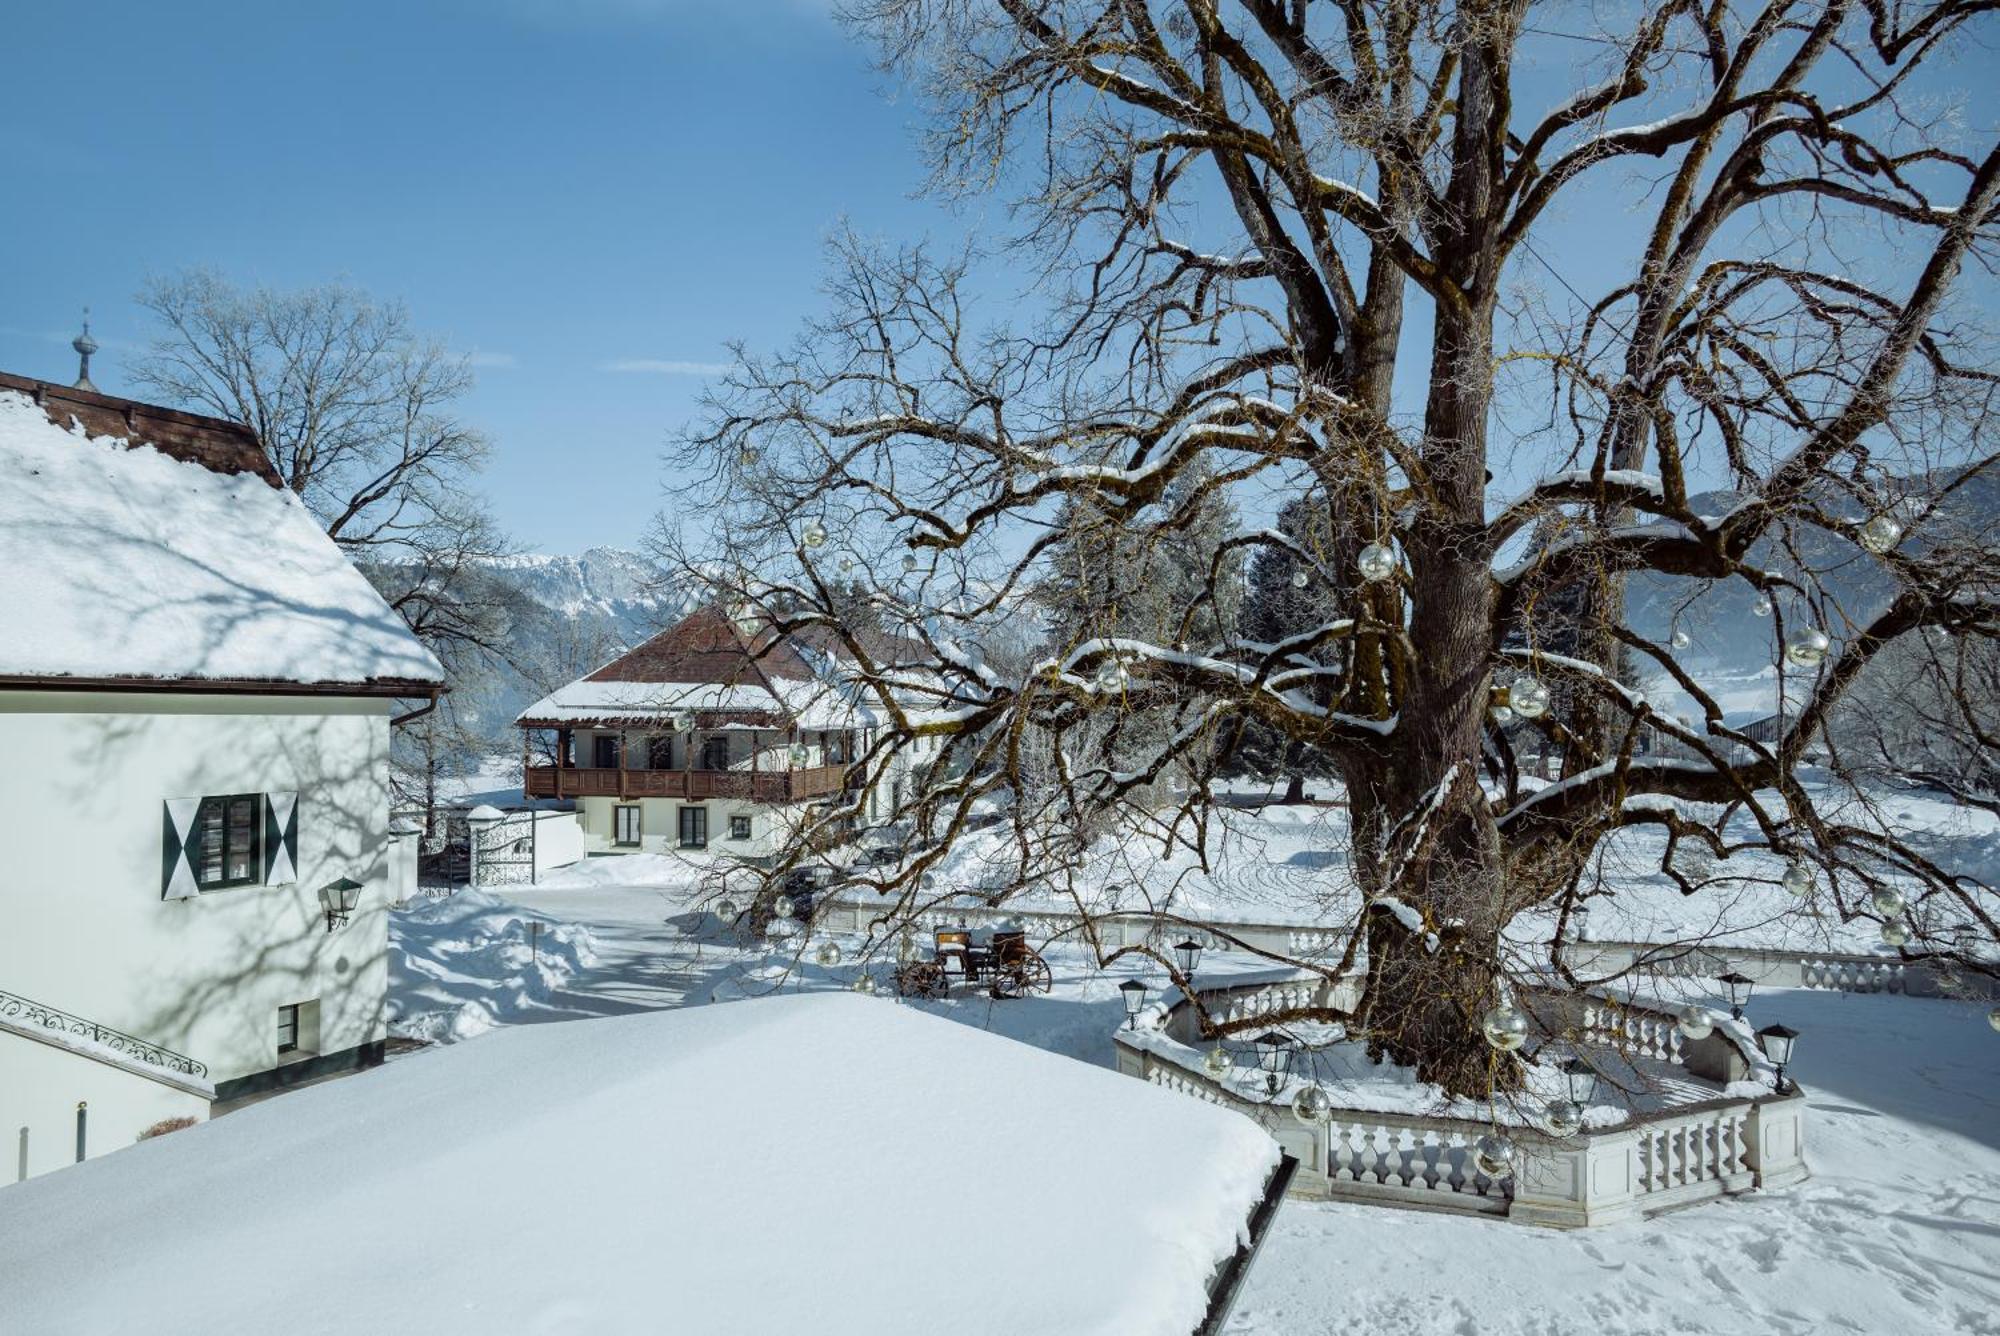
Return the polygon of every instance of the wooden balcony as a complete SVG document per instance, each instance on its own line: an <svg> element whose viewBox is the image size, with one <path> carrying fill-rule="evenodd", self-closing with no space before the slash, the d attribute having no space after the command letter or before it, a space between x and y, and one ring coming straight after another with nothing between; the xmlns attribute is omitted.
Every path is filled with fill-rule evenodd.
<svg viewBox="0 0 2000 1336"><path fill-rule="evenodd" d="M523 792L528 799L546 798L611 797L622 800L654 798L691 800L730 799L782 805L838 792L842 787L846 766L836 765L775 772L562 767L546 765L526 767Z"/></svg>

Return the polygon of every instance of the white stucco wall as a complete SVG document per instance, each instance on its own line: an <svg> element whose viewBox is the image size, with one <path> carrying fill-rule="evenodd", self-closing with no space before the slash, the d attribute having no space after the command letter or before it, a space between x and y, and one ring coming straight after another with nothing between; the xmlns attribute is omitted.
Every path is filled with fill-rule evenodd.
<svg viewBox="0 0 2000 1336"><path fill-rule="evenodd" d="M383 1039L390 866L387 858L389 701L183 695L0 692L0 820L6 827L0 870L0 988L166 1046L204 1062L215 1085L277 1067L277 1009L284 1004L318 1002L317 1052L333 1053ZM168 799L255 792L297 792L298 870L293 885L223 888L178 901L162 900L163 802ZM342 876L364 883L360 906L351 923L327 933L317 890ZM19 1126L8 1085L0 1082L0 1138Z"/></svg>
<svg viewBox="0 0 2000 1336"><path fill-rule="evenodd" d="M0 1030L0 1105L4 1105L4 1118L0 1118L0 1186L75 1163L77 1106L86 1103L85 1150L90 1158L135 1144L141 1132L167 1119L187 1117L205 1121L210 1107L206 1097L20 1034Z"/></svg>

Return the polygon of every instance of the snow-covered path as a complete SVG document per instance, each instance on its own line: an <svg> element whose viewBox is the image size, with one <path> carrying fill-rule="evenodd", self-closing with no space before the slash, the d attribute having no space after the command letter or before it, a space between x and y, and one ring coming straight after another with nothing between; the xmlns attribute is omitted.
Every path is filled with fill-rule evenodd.
<svg viewBox="0 0 2000 1336"><path fill-rule="evenodd" d="M1226 1331L1238 1336L1304 1336L1323 1332L1394 1336L1475 1333L1485 1336L1628 1336L1664 1332L1788 1336L1837 1332L1905 1336L2000 1332L2000 1038L1986 1025L1983 1005L1799 990L1758 996L1751 1009L1758 1024L1781 1020L1802 1032L1796 1073L1809 1092L1808 1158L1814 1177L1787 1190L1756 1193L1635 1223L1563 1234L1488 1221L1334 1204L1286 1203Z"/></svg>

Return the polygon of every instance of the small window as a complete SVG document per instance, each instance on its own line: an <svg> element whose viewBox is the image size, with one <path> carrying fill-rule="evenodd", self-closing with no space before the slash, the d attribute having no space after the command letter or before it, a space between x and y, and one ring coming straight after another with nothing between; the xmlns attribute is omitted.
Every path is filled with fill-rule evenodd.
<svg viewBox="0 0 2000 1336"><path fill-rule="evenodd" d="M593 741L593 763L596 768L618 768L620 764L620 738L616 735L597 735Z"/></svg>
<svg viewBox="0 0 2000 1336"><path fill-rule="evenodd" d="M672 735L654 735L648 738L647 758L649 768L657 770L672 769Z"/></svg>
<svg viewBox="0 0 2000 1336"><path fill-rule="evenodd" d="M203 798L196 815L189 857L199 888L205 890L259 883L262 869L263 801L262 794Z"/></svg>
<svg viewBox="0 0 2000 1336"><path fill-rule="evenodd" d="M729 769L729 740L726 736L710 736L703 741L701 753L701 769L711 771L725 771Z"/></svg>
<svg viewBox="0 0 2000 1336"><path fill-rule="evenodd" d="M705 848L707 841L707 811L705 807L695 806L684 806L679 809L679 843L681 848Z"/></svg>
<svg viewBox="0 0 2000 1336"><path fill-rule="evenodd" d="M300 1007L297 1003L278 1007L278 1036L277 1051L281 1056L298 1052L300 1048Z"/></svg>
<svg viewBox="0 0 2000 1336"><path fill-rule="evenodd" d="M642 825L641 808L637 805L619 805L614 807L614 843L621 846L638 846L641 842Z"/></svg>
<svg viewBox="0 0 2000 1336"><path fill-rule="evenodd" d="M751 818L746 815L735 815L730 818L730 837L734 840L749 840L752 836L752 827Z"/></svg>

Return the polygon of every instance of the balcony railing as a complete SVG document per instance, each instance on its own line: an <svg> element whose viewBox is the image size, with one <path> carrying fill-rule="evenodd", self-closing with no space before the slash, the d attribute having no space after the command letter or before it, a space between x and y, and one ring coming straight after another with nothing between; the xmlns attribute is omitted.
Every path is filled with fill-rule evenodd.
<svg viewBox="0 0 2000 1336"><path fill-rule="evenodd" d="M690 800L731 799L781 805L839 792L847 767L838 765L770 772L662 769L561 767L545 765L526 768L523 787L527 798L611 797L621 799L658 798Z"/></svg>

